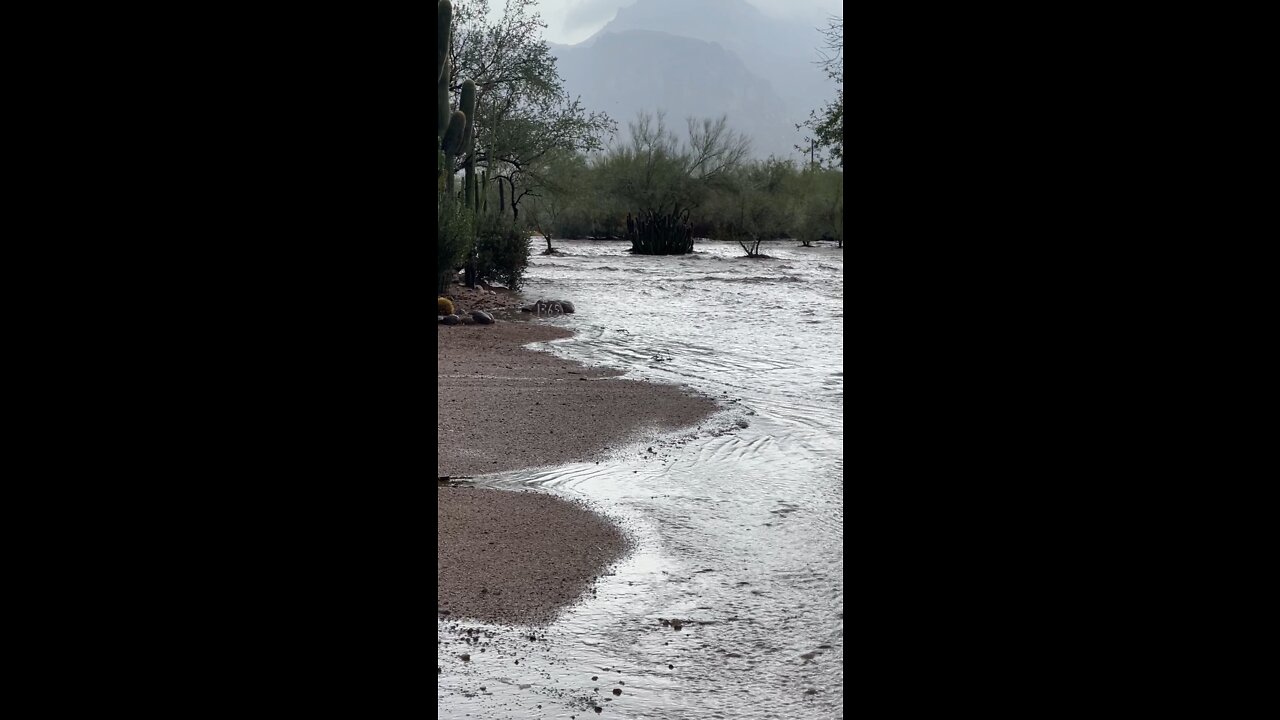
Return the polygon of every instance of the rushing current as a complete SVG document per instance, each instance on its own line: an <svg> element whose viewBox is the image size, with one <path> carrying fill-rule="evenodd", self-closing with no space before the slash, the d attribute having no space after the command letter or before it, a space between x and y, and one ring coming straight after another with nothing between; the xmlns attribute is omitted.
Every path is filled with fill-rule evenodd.
<svg viewBox="0 0 1280 720"><path fill-rule="evenodd" d="M573 300L577 313L546 321L573 329L576 337L534 346L584 363L622 369L628 378L682 384L720 401L725 409L701 425L619 450L608 460L478 478L477 486L535 489L585 501L622 525L636 546L586 597L547 628L511 628L464 621L438 621L438 712L443 718L841 718L844 682L843 559L843 249L777 241L761 245L769 259L748 259L737 244L700 240L690 256L631 256L624 241L554 241L565 256L532 256L523 293L527 299ZM458 661L459 637L472 629L488 645L468 663ZM681 619L681 629L662 623Z"/></svg>

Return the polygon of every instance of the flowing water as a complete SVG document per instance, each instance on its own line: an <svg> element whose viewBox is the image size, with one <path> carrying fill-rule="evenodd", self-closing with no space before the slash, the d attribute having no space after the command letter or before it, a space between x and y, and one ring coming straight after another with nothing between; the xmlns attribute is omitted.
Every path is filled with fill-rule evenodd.
<svg viewBox="0 0 1280 720"><path fill-rule="evenodd" d="M573 301L577 313L549 320L577 331L574 338L536 346L585 363L623 369L629 378L680 383L720 400L725 409L702 425L626 449L610 460L498 475L477 481L479 486L536 489L582 500L617 520L635 542L635 549L596 584L594 593L544 629L507 628L474 622L438 622L439 715L448 718L714 718L841 718L843 698L843 249L778 241L761 246L772 259L747 259L737 244L699 241L692 255L668 257L631 256L626 242L556 241L566 256L532 256L524 296ZM468 664L457 660L458 634L474 628L489 645ZM661 620L683 620L678 631Z"/></svg>

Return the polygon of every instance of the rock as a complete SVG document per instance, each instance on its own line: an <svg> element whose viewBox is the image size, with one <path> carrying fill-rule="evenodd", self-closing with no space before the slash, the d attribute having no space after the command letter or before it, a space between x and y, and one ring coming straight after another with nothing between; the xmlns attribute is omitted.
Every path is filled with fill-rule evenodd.
<svg viewBox="0 0 1280 720"><path fill-rule="evenodd" d="M460 320L462 324L466 325L477 324L474 318L470 316L462 316Z"/></svg>
<svg viewBox="0 0 1280 720"><path fill-rule="evenodd" d="M441 317L440 322L447 325L455 325L459 324L460 320L458 316L453 314L452 314Z"/></svg>
<svg viewBox="0 0 1280 720"><path fill-rule="evenodd" d="M459 658L465 662L471 661L470 660L470 654L461 654Z"/></svg>
<svg viewBox="0 0 1280 720"><path fill-rule="evenodd" d="M569 301L559 301L564 313L575 313L575 309L573 303Z"/></svg>
<svg viewBox="0 0 1280 720"><path fill-rule="evenodd" d="M622 693L621 689L617 688L614 688L612 692L616 696L620 696Z"/></svg>
<svg viewBox="0 0 1280 720"><path fill-rule="evenodd" d="M494 324L494 318L489 313L478 310L473 310L471 316L477 324Z"/></svg>

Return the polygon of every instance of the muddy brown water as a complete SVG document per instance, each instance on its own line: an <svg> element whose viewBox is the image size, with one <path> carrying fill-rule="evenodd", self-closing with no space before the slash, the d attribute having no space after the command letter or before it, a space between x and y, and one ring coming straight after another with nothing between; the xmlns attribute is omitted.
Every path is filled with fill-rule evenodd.
<svg viewBox="0 0 1280 720"><path fill-rule="evenodd" d="M566 256L532 256L525 297L574 300L577 313L549 320L577 331L577 336L539 347L593 365L615 367L634 379L681 383L720 400L725 409L700 426L665 435L656 429L604 460L472 479L477 487L535 489L585 501L617 521L634 541L635 549L548 627L526 628L453 620L438 620L438 712L442 718L840 718L844 696L843 533L843 251L832 247L802 248L791 242L765 243L769 260L745 259L738 245L699 241L692 256L633 257L617 242L555 241Z"/></svg>

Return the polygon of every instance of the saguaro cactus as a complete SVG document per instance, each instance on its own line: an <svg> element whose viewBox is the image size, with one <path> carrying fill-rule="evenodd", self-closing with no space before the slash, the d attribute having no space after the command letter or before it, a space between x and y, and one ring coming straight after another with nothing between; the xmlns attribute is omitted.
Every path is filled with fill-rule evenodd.
<svg viewBox="0 0 1280 720"><path fill-rule="evenodd" d="M461 110L455 110L451 115L442 143L442 149L446 159L447 183L448 189L452 192L453 184L453 175L452 171L454 160L461 149L461 142L466 123L466 116Z"/></svg>
<svg viewBox="0 0 1280 720"><path fill-rule="evenodd" d="M462 139L461 152L466 154L467 160L465 165L464 188L464 199L467 206L471 208L474 204L475 187L474 168L474 125L476 98L476 85L472 80L468 79L463 82L461 90L461 109L466 119Z"/></svg>
<svg viewBox="0 0 1280 720"><path fill-rule="evenodd" d="M438 143L442 146L450 119L449 94L449 79L451 71L448 55L451 38L451 25L452 7L449 0L439 0L438 5L437 66L437 87L438 121L437 135ZM445 164L450 159L441 151L438 155L438 187L443 187L446 170Z"/></svg>
<svg viewBox="0 0 1280 720"><path fill-rule="evenodd" d="M437 53L438 81L447 75L445 68L451 36L451 23L452 7L449 0L438 0L438 20Z"/></svg>
<svg viewBox="0 0 1280 720"><path fill-rule="evenodd" d="M442 139L448 126L450 111L449 82L448 77L450 73L450 63L447 58L444 63L444 70L440 80L438 80L437 94L438 112L438 137Z"/></svg>

